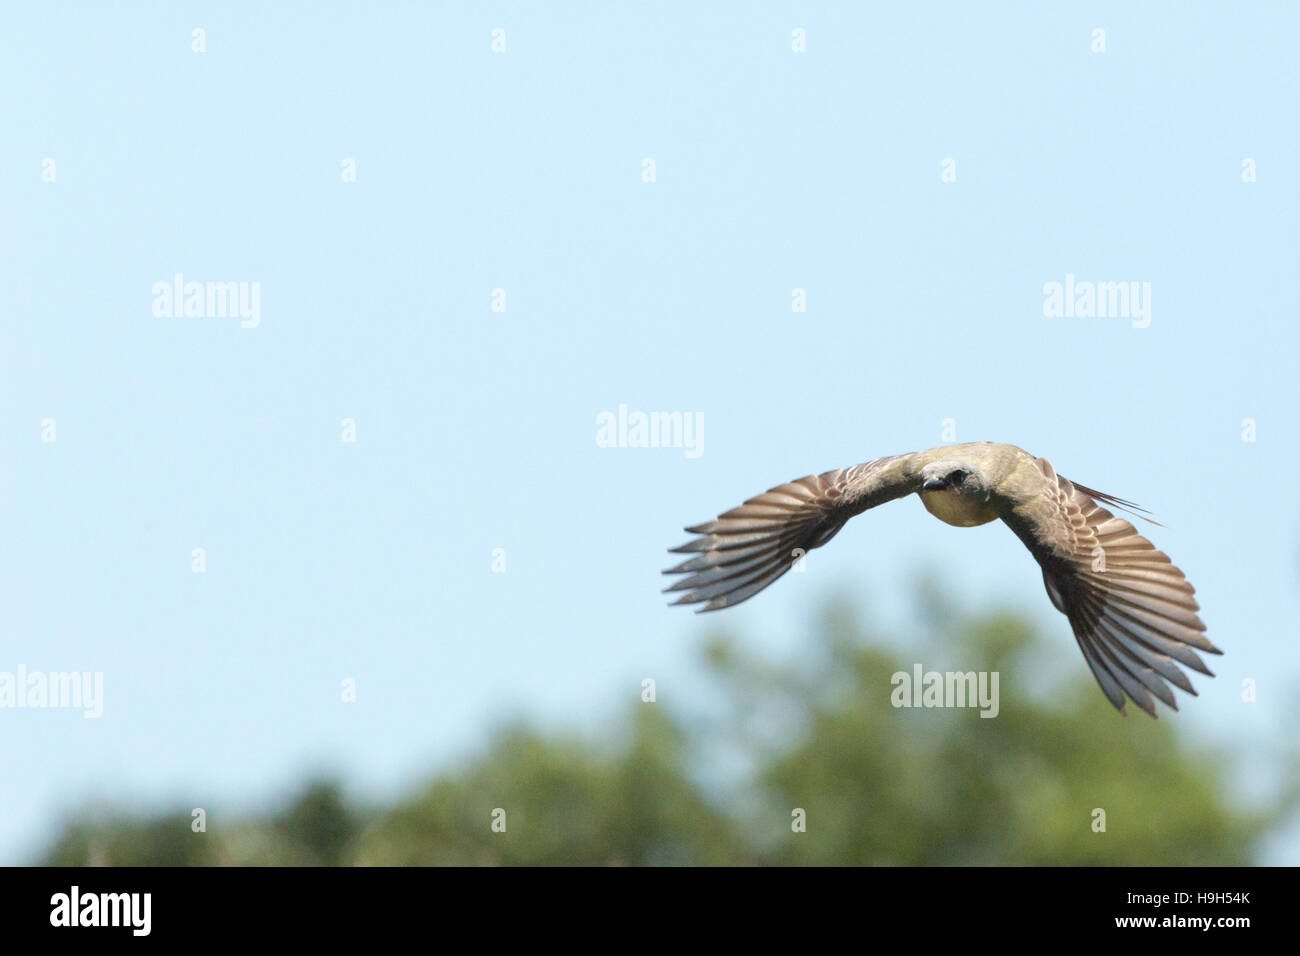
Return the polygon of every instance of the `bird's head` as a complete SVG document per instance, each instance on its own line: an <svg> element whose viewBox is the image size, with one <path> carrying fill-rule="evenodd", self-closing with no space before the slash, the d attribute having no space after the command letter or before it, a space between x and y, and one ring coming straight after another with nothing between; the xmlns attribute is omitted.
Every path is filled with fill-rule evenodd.
<svg viewBox="0 0 1300 956"><path fill-rule="evenodd" d="M926 493L941 492L958 495L965 498L987 500L991 489L983 472L969 463L951 460L930 463L921 470L921 492Z"/></svg>

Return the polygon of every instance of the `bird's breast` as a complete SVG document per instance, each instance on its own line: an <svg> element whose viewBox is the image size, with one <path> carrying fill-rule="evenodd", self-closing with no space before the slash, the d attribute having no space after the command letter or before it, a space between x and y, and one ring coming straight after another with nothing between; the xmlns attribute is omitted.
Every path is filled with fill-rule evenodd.
<svg viewBox="0 0 1300 956"><path fill-rule="evenodd" d="M991 502L965 496L946 489L919 493L925 508L938 519L948 524L960 527L971 527L988 523L999 516L997 509Z"/></svg>

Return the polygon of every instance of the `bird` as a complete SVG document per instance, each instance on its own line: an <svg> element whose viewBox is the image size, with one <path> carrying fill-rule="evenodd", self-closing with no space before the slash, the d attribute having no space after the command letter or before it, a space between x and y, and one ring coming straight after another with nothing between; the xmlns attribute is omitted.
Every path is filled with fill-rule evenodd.
<svg viewBox="0 0 1300 956"><path fill-rule="evenodd" d="M1206 636L1193 588L1179 568L1128 521L1113 514L1104 504L1159 526L1140 505L1084 486L1057 474L1051 463L1012 444L974 441L884 458L780 484L709 521L684 529L695 537L669 552L691 556L662 573L681 576L663 592L684 592L673 605L703 604L697 611L715 611L745 602L781 577L806 553L831 541L849 519L876 506L916 493L929 514L954 527L976 527L1000 518L1019 538L1039 564L1049 600L1067 618L1087 664L1108 701L1125 716L1126 698L1156 718L1155 700L1179 710L1170 684L1194 696L1197 692L1180 666L1214 677L1197 652L1223 654Z"/></svg>

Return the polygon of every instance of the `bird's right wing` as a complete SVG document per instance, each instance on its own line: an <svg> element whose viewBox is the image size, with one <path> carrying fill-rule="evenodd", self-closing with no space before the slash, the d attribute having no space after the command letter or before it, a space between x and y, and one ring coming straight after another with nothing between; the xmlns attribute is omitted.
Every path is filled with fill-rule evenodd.
<svg viewBox="0 0 1300 956"><path fill-rule="evenodd" d="M776 487L719 516L716 520L684 529L699 536L670 551L694 556L663 573L688 575L664 590L668 592L687 591L674 604L706 603L698 611L710 611L736 605L758 593L788 571L803 554L828 542L849 518L875 506L918 490L919 453L878 459L871 462L803 478Z"/></svg>

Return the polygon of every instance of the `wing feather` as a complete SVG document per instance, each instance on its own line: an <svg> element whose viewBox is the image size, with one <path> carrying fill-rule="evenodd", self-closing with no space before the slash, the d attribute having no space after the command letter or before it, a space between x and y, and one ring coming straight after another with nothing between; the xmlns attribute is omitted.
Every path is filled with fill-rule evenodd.
<svg viewBox="0 0 1300 956"><path fill-rule="evenodd" d="M664 592L685 592L674 604L703 604L702 612L733 606L755 595L787 572L803 554L830 541L848 519L867 509L917 490L917 478L908 465L911 455L878 459L864 464L809 476L775 487L718 516L715 520L684 529L696 537L670 551L693 556L663 573L684 576L666 588Z"/></svg>
<svg viewBox="0 0 1300 956"><path fill-rule="evenodd" d="M1132 503L1077 485L1056 474L1050 463L1040 458L1033 462L1036 472L1019 472L1012 482L1004 518L1042 566L1045 584L1055 606L1067 615L1079 645L1100 687L1114 706L1124 713L1126 697L1155 717L1155 698L1176 710L1176 700L1169 684L1194 695L1195 690L1179 665L1213 676L1196 652L1221 653L1205 636L1194 589L1180 570L1127 520L1115 516L1098 502L1102 501L1129 510L1142 510Z"/></svg>

